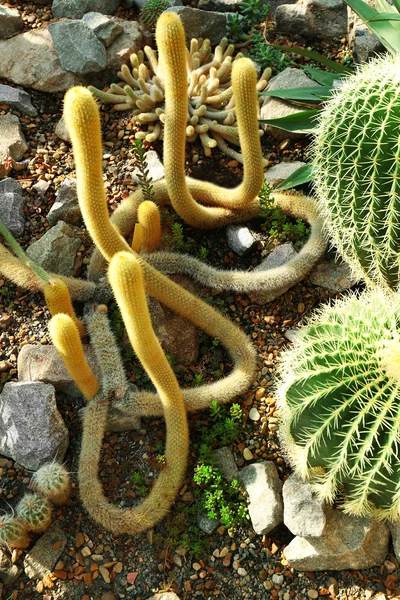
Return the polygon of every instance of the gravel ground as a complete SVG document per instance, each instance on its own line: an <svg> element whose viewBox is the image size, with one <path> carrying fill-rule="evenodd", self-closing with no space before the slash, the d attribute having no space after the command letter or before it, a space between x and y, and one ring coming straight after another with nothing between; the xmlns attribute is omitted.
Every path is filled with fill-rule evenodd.
<svg viewBox="0 0 400 600"><path fill-rule="evenodd" d="M56 511L55 518L66 535L67 542L52 575L41 580L30 580L23 572L15 582L3 590L3 599L115 600L122 598L144 600L157 591L176 591L181 599L219 597L232 600L281 598L302 600L324 596L345 600L393 597L400 594L397 559L390 552L384 567L364 571L295 573L287 565L282 552L293 536L283 526L268 537L255 535L250 524L233 532L221 526L211 535L199 533L193 513L196 509L196 485L193 481L193 470L198 458L198 426L209 424L209 414L189 415L192 445L188 471L180 496L169 516L152 531L138 536L113 536L95 525L82 510L76 487L76 475L81 429L78 411L84 405L59 394L58 405L70 433L70 444L65 463L72 474L74 490L69 504ZM329 294L306 279L275 301L264 306L253 305L246 296L200 291L250 335L258 352L257 379L247 394L237 399L244 411L244 427L231 447L239 467L260 460L273 460L283 480L289 472L279 451L273 390L280 350L291 342L284 336L321 302L328 301ZM25 208L26 228L19 242L25 248L42 236L49 227L46 217L61 183L68 175L75 175L70 146L55 135L54 130L62 109L62 96L29 91L40 116L33 118L18 114L29 148L25 157L31 161L26 171L9 173L21 183L28 199ZM165 433L162 419L143 420L143 430L105 435L100 472L108 498L128 505L145 494L162 463L160 459ZM28 293L0 278L0 384L16 380L16 361L21 347L28 343L50 344L47 326L49 315L41 295ZM127 113L109 113L108 107L103 107L104 163L105 182L111 210L135 188L131 177L135 164L132 148L135 130ZM234 186L241 174L240 165L215 152L212 161L203 158L200 147L190 146L187 157L187 173L210 179L210 165L216 182ZM6 510L14 506L29 487L31 473L7 457L0 457L0 508ZM203 336L198 366L178 369L182 385L190 385L197 373L209 380L216 362L223 373L229 370L226 355L212 345L209 338ZM260 259L263 248L268 242L267 232L260 227L259 232L264 240L251 259L238 260L225 246L223 234L214 233L208 241L205 234L194 236L196 244L208 246L215 263L247 268ZM273 162L304 159L305 144L284 142L278 145L270 138L263 138L264 153ZM49 6L30 3L12 2L21 9L28 30L52 19ZM92 246L84 227L76 229L82 241L75 264L75 276L84 276ZM316 45L315 49L332 57L345 55L343 42ZM141 386L146 384L146 379L137 374L137 365L127 359L128 374ZM40 179L51 183L44 197L38 195L33 187ZM14 552L12 561L22 568L24 553ZM183 531L193 546L188 550L179 543ZM260 417L256 422L247 418L252 407L257 408ZM143 481L140 487L132 480L132 471L141 473ZM134 14L121 8L117 15L126 18ZM159 142L151 147L161 153ZM287 43L288 39L278 38L276 42ZM0 114L6 113L6 107L0 107Z"/></svg>

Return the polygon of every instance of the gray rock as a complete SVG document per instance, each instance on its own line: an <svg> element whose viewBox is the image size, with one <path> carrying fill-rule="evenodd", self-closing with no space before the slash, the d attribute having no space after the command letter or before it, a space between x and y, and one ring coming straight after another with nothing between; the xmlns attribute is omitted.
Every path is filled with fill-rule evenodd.
<svg viewBox="0 0 400 600"><path fill-rule="evenodd" d="M66 535L61 528L58 522L54 522L50 527L40 538L32 548L25 556L23 565L26 575L31 579L41 579L46 575L53 571L56 564L62 555L64 551L67 541Z"/></svg>
<svg viewBox="0 0 400 600"><path fill-rule="evenodd" d="M10 557L6 553L4 549L0 549L0 581L7 585L12 584L20 575L22 571L17 565L12 563Z"/></svg>
<svg viewBox="0 0 400 600"><path fill-rule="evenodd" d="M291 242L279 246L268 255L253 271L256 272L266 271L271 269L280 267L293 258L297 254ZM275 293L267 291L258 291L256 292L252 292L248 294L252 301L258 304L265 304L272 301L276 297Z"/></svg>
<svg viewBox="0 0 400 600"><path fill-rule="evenodd" d="M338 509L332 509L327 515L326 525L322 536L315 538L295 537L284 550L286 560L292 568L302 571L313 571L359 569L366 569L383 564L388 551L389 531L386 525L382 522L365 517L348 516Z"/></svg>
<svg viewBox="0 0 400 600"><path fill-rule="evenodd" d="M182 7L178 7L169 8L168 11L177 13L180 17L183 23L187 40L189 40L194 37L199 38L209 38L212 45L216 45L226 34L227 13L222 13L210 11L204 11L186 6Z"/></svg>
<svg viewBox="0 0 400 600"><path fill-rule="evenodd" d="M62 21L50 24L48 28L59 56L62 68L77 74L84 74L101 71L106 67L106 52L104 46L99 40L93 31L82 21L66 19Z"/></svg>
<svg viewBox="0 0 400 600"><path fill-rule="evenodd" d="M69 177L67 177L62 183L57 193L54 204L52 206L47 216L47 219L50 225L54 225L60 220L73 225L78 225L82 219L78 199L76 185L76 179Z"/></svg>
<svg viewBox="0 0 400 600"><path fill-rule="evenodd" d="M9 192L23 196L24 192L23 188L22 187L18 181L10 177L9 177L0 181L0 194L7 193Z"/></svg>
<svg viewBox="0 0 400 600"><path fill-rule="evenodd" d="M305 165L305 163L301 161L293 161L291 162L282 162L274 165L267 169L264 174L264 180L269 186L273 188L278 186L286 179L293 174L296 170Z"/></svg>
<svg viewBox="0 0 400 600"><path fill-rule="evenodd" d="M6 227L14 236L18 237L22 235L25 227L25 216L23 208L25 203L25 198L18 193L10 192L0 192L0 208L1 220Z"/></svg>
<svg viewBox="0 0 400 600"><path fill-rule="evenodd" d="M62 360L54 346L49 346L37 344L27 344L22 347L17 359L18 377L19 381L26 382L42 382L50 384L54 387L57 392L62 392L73 398L81 398L82 394L68 373ZM84 345L84 354L95 374L99 375L98 367L96 363L93 349L88 345Z"/></svg>
<svg viewBox="0 0 400 600"><path fill-rule="evenodd" d="M38 195L38 196L43 197L47 192L50 186L50 182L46 180L38 180L38 182L31 187L33 188Z"/></svg>
<svg viewBox="0 0 400 600"><path fill-rule="evenodd" d="M268 2L267 2L270 6L269 13L269 17L270 19L275 20L276 16L276 12L277 8L283 4L287 5L288 4L294 4L299 0L268 0Z"/></svg>
<svg viewBox="0 0 400 600"><path fill-rule="evenodd" d="M349 265L345 262L339 262L333 259L329 260L325 260L314 267L309 280L315 285L317 285L336 293L342 292L350 288L356 284L358 280L357 278L353 276Z"/></svg>
<svg viewBox="0 0 400 600"><path fill-rule="evenodd" d="M68 431L57 408L54 387L48 384L37 382L24 382L10 383L5 384L0 397L0 453L15 460L28 469L36 470L46 462L56 459L62 462L67 449L69 440Z"/></svg>
<svg viewBox="0 0 400 600"><path fill-rule="evenodd" d="M23 33L8 40L0 41L0 78L6 79L24 87L31 87L40 91L51 92L63 91L75 85L83 82L82 77L66 71L62 67L50 34L47 28L40 28Z"/></svg>
<svg viewBox="0 0 400 600"><path fill-rule="evenodd" d="M387 523L391 534L394 552L396 557L399 562L400 560L400 522L398 522L388 521Z"/></svg>
<svg viewBox="0 0 400 600"><path fill-rule="evenodd" d="M52 6L52 10L54 17L60 18L65 17L70 17L81 18L87 13L92 12L96 12L104 14L113 14L120 3L120 0L54 0Z"/></svg>
<svg viewBox="0 0 400 600"><path fill-rule="evenodd" d="M299 334L299 330L295 330L291 329L286 331L285 331L284 335L290 342L294 343L298 338Z"/></svg>
<svg viewBox="0 0 400 600"><path fill-rule="evenodd" d="M322 535L326 524L326 516L328 509L326 505L315 497L310 483L302 481L293 473L284 483L282 489L284 508L284 523L293 534L297 536L308 537L318 537Z"/></svg>
<svg viewBox="0 0 400 600"><path fill-rule="evenodd" d="M145 159L147 168L149 172L149 175L153 182L163 179L165 175L164 171L164 167L156 151L150 150L145 153ZM132 173L132 179L138 183L138 179L137 175L139 171L136 168Z"/></svg>
<svg viewBox="0 0 400 600"><path fill-rule="evenodd" d="M123 63L129 63L130 55L135 52L135 53L147 43L152 42L151 38L148 38L137 21L126 21L116 17L112 20L121 25L123 31L106 50L107 69L105 73L112 73L115 77L115 72L119 71Z"/></svg>
<svg viewBox="0 0 400 600"><path fill-rule="evenodd" d="M277 31L287 33L295 33L304 37L309 37L313 31L312 20L312 16L306 5L302 4L289 5L283 4L277 8L275 16Z"/></svg>
<svg viewBox="0 0 400 600"><path fill-rule="evenodd" d="M219 525L219 521L215 519L211 519L205 514L201 514L203 515L199 515L197 522L198 527L204 532L210 535L216 530Z"/></svg>
<svg viewBox="0 0 400 600"><path fill-rule="evenodd" d="M270 79L266 91L270 91L303 87L319 86L319 84L307 77L302 70L293 68L287 68L282 72ZM281 118L292 114L296 114L304 109L289 102L276 98L266 96L261 108L260 119L268 119ZM297 140L305 137L305 133L294 133L266 124L261 124L262 128L280 142L286 139Z"/></svg>
<svg viewBox="0 0 400 600"><path fill-rule="evenodd" d="M279 477L274 463L270 461L264 461L244 467L238 474L238 479L243 482L247 493L249 497L249 503L248 508L252 524L254 529L257 534L266 534L272 530L282 522L283 518L283 504L281 495L282 489L282 483Z"/></svg>
<svg viewBox="0 0 400 600"><path fill-rule="evenodd" d="M108 18L102 14L97 12L89 12L83 16L83 22L93 31L96 36L106 47L110 46L114 39L123 32L123 27L117 22Z"/></svg>
<svg viewBox="0 0 400 600"><path fill-rule="evenodd" d="M74 263L77 251L81 244L80 240L76 237L73 229L63 221L59 221L56 225L50 228L38 241L33 243L26 251L27 256L42 266L45 270L50 271L64 275L72 276L74 269Z"/></svg>
<svg viewBox="0 0 400 600"><path fill-rule="evenodd" d="M198 4L198 8L203 10L223 12L237 12L240 4L241 0L199 0Z"/></svg>
<svg viewBox="0 0 400 600"><path fill-rule="evenodd" d="M249 254L256 244L256 240L250 230L246 226L238 225L228 225L226 229L227 242L230 249L240 256L245 256L243 255Z"/></svg>
<svg viewBox="0 0 400 600"><path fill-rule="evenodd" d="M224 478L230 481L236 477L238 473L238 469L233 455L231 450L227 447L222 447L213 451L212 455L216 466L223 472Z"/></svg>
<svg viewBox="0 0 400 600"><path fill-rule="evenodd" d="M348 44L353 53L355 61L358 63L368 62L368 59L386 50L380 41L368 28L365 24L349 6L348 8ZM375 9L375 0L363 0L369 5Z"/></svg>
<svg viewBox="0 0 400 600"><path fill-rule="evenodd" d="M10 113L0 116L0 164L4 164L10 157L17 161L21 160L28 147L24 135L23 135L18 117Z"/></svg>
<svg viewBox="0 0 400 600"><path fill-rule="evenodd" d="M0 104L4 104L21 112L30 116L37 116L38 113L35 107L31 104L31 99L28 93L23 90L6 85L0 84Z"/></svg>
<svg viewBox="0 0 400 600"><path fill-rule="evenodd" d="M17 10L13 8L9 8L4 6L0 6L0 38L7 38L12 36L16 33L20 31L24 27L24 23L22 18Z"/></svg>
<svg viewBox="0 0 400 600"><path fill-rule="evenodd" d="M70 136L67 128L65 122L64 117L61 117L57 124L55 128L55 132L58 137L64 141L70 142Z"/></svg>

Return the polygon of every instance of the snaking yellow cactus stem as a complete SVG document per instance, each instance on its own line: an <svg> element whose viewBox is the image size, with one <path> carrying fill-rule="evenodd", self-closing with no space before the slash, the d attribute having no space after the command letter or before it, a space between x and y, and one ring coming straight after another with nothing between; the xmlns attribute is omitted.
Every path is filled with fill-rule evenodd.
<svg viewBox="0 0 400 600"><path fill-rule="evenodd" d="M68 372L84 395L89 400L95 396L99 389L100 385L88 363L84 353L78 330L74 322L71 317L65 314L59 313L52 317L49 323L49 330L54 345L62 358Z"/></svg>

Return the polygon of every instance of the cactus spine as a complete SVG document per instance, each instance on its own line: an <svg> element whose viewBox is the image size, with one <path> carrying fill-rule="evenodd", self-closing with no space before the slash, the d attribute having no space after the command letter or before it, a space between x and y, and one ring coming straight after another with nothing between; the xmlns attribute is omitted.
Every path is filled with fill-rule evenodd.
<svg viewBox="0 0 400 600"><path fill-rule="evenodd" d="M324 217L327 233L345 260L349 262L356 274L385 288L397 289L400 282L400 75L400 55L386 55L360 67L356 74L347 78L323 110L314 144L313 170L317 195L321 212Z"/></svg>
<svg viewBox="0 0 400 600"><path fill-rule="evenodd" d="M8 514L0 516L0 546L3 546L11 550L15 548L25 549L29 545L30 541L29 533L20 520Z"/></svg>
<svg viewBox="0 0 400 600"><path fill-rule="evenodd" d="M66 503L71 493L71 489L70 476L67 470L60 464L56 462L52 462L44 465L37 471L34 474L31 481L33 487L52 502L57 505L62 505Z"/></svg>
<svg viewBox="0 0 400 600"><path fill-rule="evenodd" d="M49 501L46 498L35 494L26 494L17 505L16 510L17 515L22 524L30 531L37 533L43 532L50 526L52 519L52 507Z"/></svg>
<svg viewBox="0 0 400 600"><path fill-rule="evenodd" d="M352 514L400 520L400 457L399 453L400 393L400 296L372 288L359 297L352 295L320 310L302 329L292 348L284 354L282 380L279 390L279 408L281 415L280 435L283 446L291 463L302 478L309 477L316 485L316 490L321 499L332 502L339 490L345 491L344 510Z"/></svg>

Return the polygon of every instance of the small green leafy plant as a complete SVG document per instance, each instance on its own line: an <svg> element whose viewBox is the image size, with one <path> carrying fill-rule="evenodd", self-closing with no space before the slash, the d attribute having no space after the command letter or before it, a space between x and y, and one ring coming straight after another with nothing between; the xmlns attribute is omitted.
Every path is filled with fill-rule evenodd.
<svg viewBox="0 0 400 600"><path fill-rule="evenodd" d="M268 4L264 4L261 0L245 0L239 4L239 8L240 14L237 13L227 16L227 30L229 41L233 43L237 43L244 42L249 39L252 35L254 27L258 25L264 21L268 14L270 7Z"/></svg>
<svg viewBox="0 0 400 600"><path fill-rule="evenodd" d="M149 172L146 160L146 150L143 144L143 139L135 139L134 142L133 152L136 160L136 167L138 171L137 176L138 181L141 187L143 195L143 200L151 201L155 202L154 193L152 183L152 179Z"/></svg>

